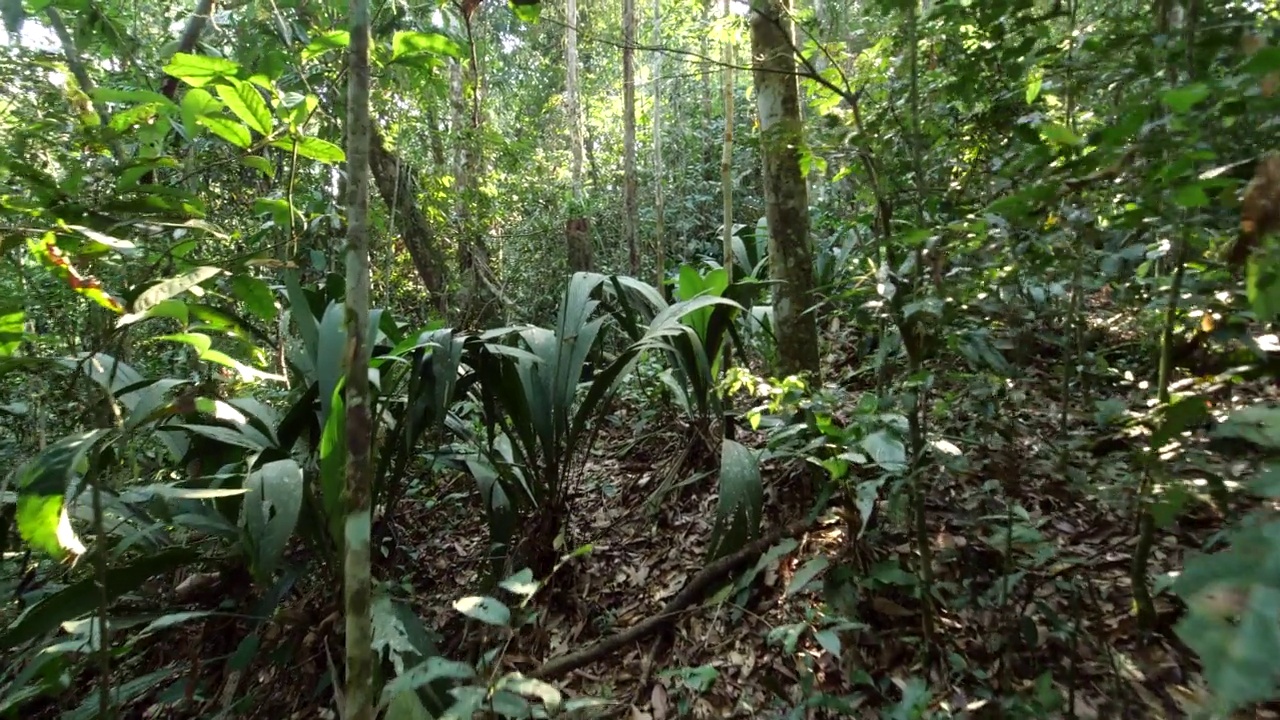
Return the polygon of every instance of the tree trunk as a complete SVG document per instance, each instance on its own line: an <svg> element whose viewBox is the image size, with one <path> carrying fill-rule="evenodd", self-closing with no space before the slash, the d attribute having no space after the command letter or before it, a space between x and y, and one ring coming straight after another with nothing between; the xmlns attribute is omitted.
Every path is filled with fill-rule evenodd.
<svg viewBox="0 0 1280 720"><path fill-rule="evenodd" d="M369 58L370 37L368 0L350 0L350 31L347 124L348 193L347 198L347 289L345 299L346 345L344 363L345 369L346 517L344 525L344 588L346 671L344 720L372 720L374 703L371 604L371 432L370 391L368 377L370 350L367 344L369 316L370 271L368 210L372 127L369 108L370 79Z"/></svg>
<svg viewBox="0 0 1280 720"><path fill-rule="evenodd" d="M489 327L500 314L500 307L482 222L486 214L481 206L483 199L479 190L484 172L481 137L483 124L479 62L472 25L472 15L464 17L470 54L458 67L454 117L460 121L457 126L461 133L458 143L455 215L460 229L458 249L460 284L459 308L463 325Z"/></svg>
<svg viewBox="0 0 1280 720"><path fill-rule="evenodd" d="M435 235L424 214L417 204L417 185L413 168L402 162L386 149L381 134L370 124L369 162L378 190L390 213L397 215L402 238L421 281L429 294L431 306L443 315L447 308L443 257L436 245Z"/></svg>
<svg viewBox="0 0 1280 720"><path fill-rule="evenodd" d="M568 117L571 166L571 180L573 199L565 228L568 263L571 272L588 271L594 270L593 249L590 233L590 224L585 212L583 185L583 160L584 152L582 118L580 106L580 93L577 30L578 19L577 0L566 0L566 110Z"/></svg>
<svg viewBox="0 0 1280 720"><path fill-rule="evenodd" d="M734 55L732 42L726 39L722 48L722 99L724 122L724 129L720 168L720 175L722 194L722 240L723 264L728 274L730 283L734 280L733 215L732 158L734 127ZM723 13L726 18L730 18L730 7L729 0L723 0Z"/></svg>
<svg viewBox="0 0 1280 720"><path fill-rule="evenodd" d="M763 166L763 185L769 240L771 277L775 284L773 295L774 330L778 346L779 372L783 374L811 373L816 377L819 371L819 353L816 321L809 309L813 303L813 254L809 236L808 195L800 164L800 149L803 129L799 109L799 98L792 38L792 24L788 0L752 0L750 20L754 84L757 96Z"/></svg>
<svg viewBox="0 0 1280 720"><path fill-rule="evenodd" d="M664 281L666 256L665 247L665 230L663 180L665 170L663 160L661 83L663 54L655 51L653 69L653 157L655 226L654 231L655 261L655 287L661 290ZM653 0L653 46L658 47L661 42L661 0Z"/></svg>
<svg viewBox="0 0 1280 720"><path fill-rule="evenodd" d="M638 211L636 167L635 86L634 61L634 50L636 35L635 0L623 0L623 14L622 18L623 32L623 123L624 145L622 234L628 254L628 268L632 276L638 276L640 268L640 258L638 248Z"/></svg>

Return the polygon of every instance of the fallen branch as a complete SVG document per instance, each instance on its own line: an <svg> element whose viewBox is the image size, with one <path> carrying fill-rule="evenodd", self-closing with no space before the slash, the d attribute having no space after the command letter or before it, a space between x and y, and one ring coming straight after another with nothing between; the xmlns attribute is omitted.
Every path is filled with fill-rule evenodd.
<svg viewBox="0 0 1280 720"><path fill-rule="evenodd" d="M676 615L703 597L718 580L744 565L782 539L802 533L815 525L815 519L806 519L788 524L749 544L738 551L714 561L687 582L684 588L656 614L620 632L602 639L583 650L559 656L548 661L531 673L532 677L544 679L559 676L587 665L627 645L643 639L659 629Z"/></svg>

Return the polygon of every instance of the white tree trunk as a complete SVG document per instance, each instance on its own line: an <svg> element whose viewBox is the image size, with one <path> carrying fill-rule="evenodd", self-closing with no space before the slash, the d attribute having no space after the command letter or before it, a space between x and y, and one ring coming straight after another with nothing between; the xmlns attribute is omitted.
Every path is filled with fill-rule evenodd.
<svg viewBox="0 0 1280 720"><path fill-rule="evenodd" d="M763 184L767 223L770 236L770 270L775 284L773 292L774 330L777 340L780 372L784 374L810 373L816 376L819 371L819 355L817 329L813 313L808 312L813 303L813 253L809 236L808 193L800 165L800 150L803 134L788 0L752 0L750 21L753 58L753 78L757 96L763 166Z"/></svg>
<svg viewBox="0 0 1280 720"><path fill-rule="evenodd" d="M653 142L655 233L655 287L661 291L665 274L666 250L665 246L664 189L663 185L664 173L662 125L661 81L663 56L662 52L655 52L653 67ZM661 43L661 0L653 0L653 46L658 47Z"/></svg>
<svg viewBox="0 0 1280 720"><path fill-rule="evenodd" d="M635 0L623 0L623 88L624 92L623 113L624 149L623 186L623 211L622 224L624 244L628 252L628 266L631 276L639 276L640 258L638 248L638 209L636 167L635 88L634 51L636 33Z"/></svg>

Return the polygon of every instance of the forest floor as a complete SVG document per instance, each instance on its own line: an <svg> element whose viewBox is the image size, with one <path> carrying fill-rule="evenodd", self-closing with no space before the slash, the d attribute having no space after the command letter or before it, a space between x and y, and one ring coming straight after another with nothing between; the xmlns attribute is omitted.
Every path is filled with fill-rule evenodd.
<svg viewBox="0 0 1280 720"><path fill-rule="evenodd" d="M932 657L923 652L922 607L913 588L915 557L895 502L883 503L874 541L849 537L845 520L825 518L766 558L744 593L721 592L692 605L659 632L551 681L569 695L606 700L606 716L634 720L678 718L873 717L931 692L929 705L953 717L1038 717L1119 718L1184 717L1205 695L1194 657L1173 632L1181 604L1157 583L1158 628L1140 634L1133 613L1129 573L1136 536L1129 495L1135 485L1130 452L1098 452L1099 429L1089 417L1070 422L1065 437L1060 424L1060 374L1034 373L1006 412L1001 433L983 431L963 412L953 412L933 430L957 444L967 460L963 471L939 471L928 487L935 591ZM516 630L500 657L502 669L532 672L549 659L578 650L653 615L704 568L714 509L714 476L701 477L650 512L645 506L661 467L689 436L676 423L638 438L617 428L604 431L575 491L567 552L588 543L592 548L558 571L554 592L533 597L537 621ZM169 702L145 701L132 706L133 717L203 717L224 698L254 694L257 718L336 718L329 672L342 652L339 595L329 579L303 576L262 633L256 662L245 671L229 671L248 626L219 617L184 626L185 640L170 635L144 655L148 668L175 666ZM402 587L427 627L439 631L446 656L462 660L506 642L460 647L465 625L451 603L482 585L488 535L469 481L458 477L451 487L406 498L393 550L376 558L378 579ZM1178 569L1187 553L1201 550L1223 522L1209 503L1193 500L1159 534L1150 569L1153 578ZM1188 449L1170 468L1190 486L1207 469L1229 479L1248 471L1248 463L1222 456L1201 443ZM794 469L766 465L766 527L795 520L796 510L777 500L793 492ZM1036 712L1055 692L1069 709L1066 714ZM823 605L840 610L844 625L823 621ZM252 615L254 604L246 597L236 611ZM808 701L812 711L793 715L787 710ZM1017 695L1022 709L1000 704ZM1274 396L1276 388L1252 388Z"/></svg>

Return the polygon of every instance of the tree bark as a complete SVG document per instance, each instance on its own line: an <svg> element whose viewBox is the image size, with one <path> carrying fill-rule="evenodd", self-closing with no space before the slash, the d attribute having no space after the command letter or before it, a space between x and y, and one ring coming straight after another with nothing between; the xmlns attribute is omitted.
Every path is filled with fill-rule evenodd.
<svg viewBox="0 0 1280 720"><path fill-rule="evenodd" d="M813 252L809 235L808 192L800 164L800 152L803 134L788 0L752 0L750 20L754 83L757 96L763 166L763 184L769 239L771 279L776 283L773 292L774 330L778 348L779 370L782 374L819 373L819 352L816 320L809 310L813 304Z"/></svg>
<svg viewBox="0 0 1280 720"><path fill-rule="evenodd" d="M460 286L459 308L463 325L488 327L499 317L501 308L490 264L490 259L482 223L485 216L480 189L484 172L483 147L481 140L483 121L479 59L472 27L473 16L468 14L464 16L468 44L470 52L458 66L455 91L455 117L459 134L457 141L459 151L455 173L457 178L455 212L460 231L458 247Z"/></svg>
<svg viewBox="0 0 1280 720"><path fill-rule="evenodd" d="M571 181L573 200L565 227L566 248L570 272L589 272L594 270L593 247L590 234L590 223L585 213L583 182L583 166L584 150L580 90L577 27L578 21L577 0L566 0L566 110L568 117L571 170Z"/></svg>
<svg viewBox="0 0 1280 720"><path fill-rule="evenodd" d="M623 0L622 22L623 28L623 123L624 145L622 234L628 253L628 265L630 274L634 277L639 275L640 261L638 246L638 209L636 169L635 87L634 54L636 35L635 0Z"/></svg>
<svg viewBox="0 0 1280 720"><path fill-rule="evenodd" d="M447 309L446 284L443 256L436 245L435 234L417 202L417 185L414 168L396 158L386 147L380 133L370 123L369 162L378 190L390 213L397 215L402 238L421 281L428 293L430 306L443 315Z"/></svg>
<svg viewBox="0 0 1280 720"><path fill-rule="evenodd" d="M347 124L347 289L345 299L346 346L345 351L345 429L346 457L344 545L344 597L346 648L345 720L373 720L373 658L371 610L371 428L368 333L370 276L368 208L372 125L369 108L370 80L369 57L370 34L368 0L350 0L350 31Z"/></svg>
<svg viewBox="0 0 1280 720"><path fill-rule="evenodd" d="M655 220L654 235L655 257L655 287L661 290L665 275L665 217L663 178L665 171L663 157L661 80L663 54L655 51L653 70L653 126L654 204ZM653 0L653 46L658 47L661 43L661 0Z"/></svg>

